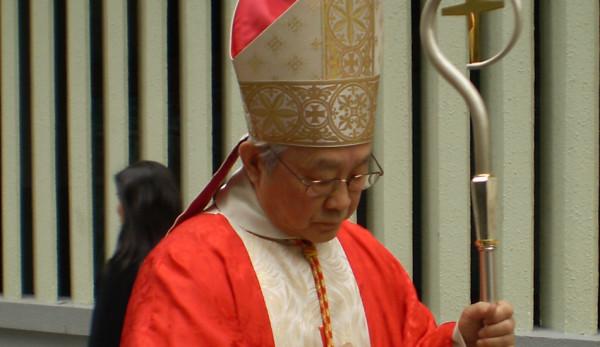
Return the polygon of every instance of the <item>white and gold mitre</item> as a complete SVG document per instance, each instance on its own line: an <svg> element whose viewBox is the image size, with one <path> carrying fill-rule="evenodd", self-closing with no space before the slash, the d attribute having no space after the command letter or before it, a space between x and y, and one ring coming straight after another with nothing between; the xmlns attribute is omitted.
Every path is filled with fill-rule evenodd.
<svg viewBox="0 0 600 347"><path fill-rule="evenodd" d="M301 146L327 147L344 146L371 142L373 137L379 75L381 69L382 23L380 0L240 0L236 9L232 29L231 53L243 100L249 134L255 139L271 143Z"/></svg>

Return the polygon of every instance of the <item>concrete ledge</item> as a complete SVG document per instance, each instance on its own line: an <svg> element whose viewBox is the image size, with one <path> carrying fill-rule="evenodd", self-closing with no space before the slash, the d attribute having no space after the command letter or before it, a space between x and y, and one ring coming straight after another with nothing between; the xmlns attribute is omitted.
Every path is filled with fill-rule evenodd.
<svg viewBox="0 0 600 347"><path fill-rule="evenodd" d="M517 341L516 345L520 347L600 347L600 330L596 336L588 336L569 334L564 334L559 332L543 329L537 329L532 332L526 333L522 333L517 336Z"/></svg>
<svg viewBox="0 0 600 347"><path fill-rule="evenodd" d="M18 302L7 301L0 298L0 328L38 332L79 336L87 336L89 332L92 310L92 306L75 305L68 302L60 302L56 304L43 304L30 300L21 300Z"/></svg>
<svg viewBox="0 0 600 347"><path fill-rule="evenodd" d="M59 334L35 332L31 331L22 330L4 329L0 328L0 346L9 347L87 347L87 336L78 336Z"/></svg>

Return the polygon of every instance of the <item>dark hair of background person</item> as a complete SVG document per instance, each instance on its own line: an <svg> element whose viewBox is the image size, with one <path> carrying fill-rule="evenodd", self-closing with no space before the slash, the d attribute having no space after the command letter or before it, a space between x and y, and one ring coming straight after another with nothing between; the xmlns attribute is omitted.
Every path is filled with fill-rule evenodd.
<svg viewBox="0 0 600 347"><path fill-rule="evenodd" d="M91 331L88 343L89 347L103 346L101 347L119 346L122 327L130 294L140 265L145 257L164 236L182 210L181 196L173 174L162 164L151 161L140 161L129 166L115 175L115 180L122 218L122 224L115 252L106 265L99 282L99 287L92 319Z"/></svg>
<svg viewBox="0 0 600 347"><path fill-rule="evenodd" d="M113 258L115 263L123 269L132 264L139 263L160 240L172 224L181 211L181 200L179 190L171 172L161 164L150 161L140 161L123 170L114 176L119 200L123 209L123 223L116 250Z"/></svg>

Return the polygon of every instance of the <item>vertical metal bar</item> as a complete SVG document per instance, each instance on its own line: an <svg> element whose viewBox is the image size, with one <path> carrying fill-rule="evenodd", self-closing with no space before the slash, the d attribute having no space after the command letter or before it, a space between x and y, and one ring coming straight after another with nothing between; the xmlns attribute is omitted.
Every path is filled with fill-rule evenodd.
<svg viewBox="0 0 600 347"><path fill-rule="evenodd" d="M211 31L211 2L207 1L181 0L180 6L181 56L181 140L182 188L183 198L186 204L190 202L212 175L212 117L213 107L212 92L211 70L213 61L210 53L212 35L205 34ZM220 76L212 76L212 78L220 78Z"/></svg>
<svg viewBox="0 0 600 347"><path fill-rule="evenodd" d="M57 298L57 254L56 237L57 233L56 222L56 174L54 157L55 151L55 121L54 104L55 100L54 79L54 52L53 48L54 34L53 18L54 12L51 0L41 0L30 3L31 29L31 56L32 106L31 110L32 138L33 218L34 256L34 289L36 298L43 302L55 302Z"/></svg>
<svg viewBox="0 0 600 347"><path fill-rule="evenodd" d="M139 57L140 69L140 109L141 155L143 159L154 160L166 164L168 159L167 152L168 148L167 135L168 130L167 89L167 44L166 40L167 30L167 2L160 0L145 0L139 2L139 40L140 53Z"/></svg>
<svg viewBox="0 0 600 347"><path fill-rule="evenodd" d="M231 24L236 2L232 1L227 1L222 4L224 17L222 24L222 35L221 39L224 43L222 47L222 56L225 63L223 70L223 113L221 114L222 122L224 155L227 155L239 140L241 136L247 132L244 118L242 102L238 84L235 73L233 69L233 65L230 61L230 45L229 43Z"/></svg>
<svg viewBox="0 0 600 347"><path fill-rule="evenodd" d="M67 42L68 50L67 63L68 73L68 109L69 175L70 229L72 269L72 299L74 303L87 304L92 303L93 265L92 190L92 121L90 37L90 7L88 1L74 0L67 0Z"/></svg>
<svg viewBox="0 0 600 347"><path fill-rule="evenodd" d="M541 213L542 260L541 265L541 320L544 327L559 331L576 334L597 334L598 307L596 303L598 296L598 174L599 74L599 41L598 32L600 13L598 1L577 2L562 0L541 3L542 59L542 84L541 137Z"/></svg>
<svg viewBox="0 0 600 347"><path fill-rule="evenodd" d="M113 179L115 173L127 166L129 159L129 123L128 110L129 106L128 99L129 92L128 87L128 43L127 2L120 0L104 0L102 9L103 71L104 89L103 93L104 99L104 146L105 150L104 183L104 190L105 202L104 206L105 232L105 258L110 257L114 252L120 227L120 221L116 211L118 200L115 185Z"/></svg>
<svg viewBox="0 0 600 347"><path fill-rule="evenodd" d="M408 272L412 274L412 163L412 127L411 108L412 104L411 75L412 70L411 57L411 1L398 1L396 2L382 2L383 10L379 12L385 17L378 19L378 23L383 22L384 27L383 32L390 33L383 36L384 67L385 71L382 75L380 91L379 110L376 122L376 135L374 147L376 157L385 164L384 171L392 173L368 191L368 226L378 239L382 241L402 263Z"/></svg>
<svg viewBox="0 0 600 347"><path fill-rule="evenodd" d="M0 77L0 107L1 128L2 171L1 176L2 222L2 248L3 284L2 293L5 298L14 300L21 297L21 254L20 219L21 195L20 190L21 184L19 156L20 141L19 122L20 111L19 104L19 90L20 84L19 77L18 20L18 8L16 0L0 1L0 52L1 56Z"/></svg>

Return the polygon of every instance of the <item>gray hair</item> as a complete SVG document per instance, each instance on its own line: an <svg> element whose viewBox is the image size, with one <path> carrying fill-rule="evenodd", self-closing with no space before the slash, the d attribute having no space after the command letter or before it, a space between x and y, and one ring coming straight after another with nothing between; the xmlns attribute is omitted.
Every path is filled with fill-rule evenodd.
<svg viewBox="0 0 600 347"><path fill-rule="evenodd" d="M270 143L260 140L258 140L250 136L249 141L257 147L260 151L259 157L263 160L268 171L270 172L277 166L278 162L277 156L278 156L285 152L289 147L285 145Z"/></svg>

